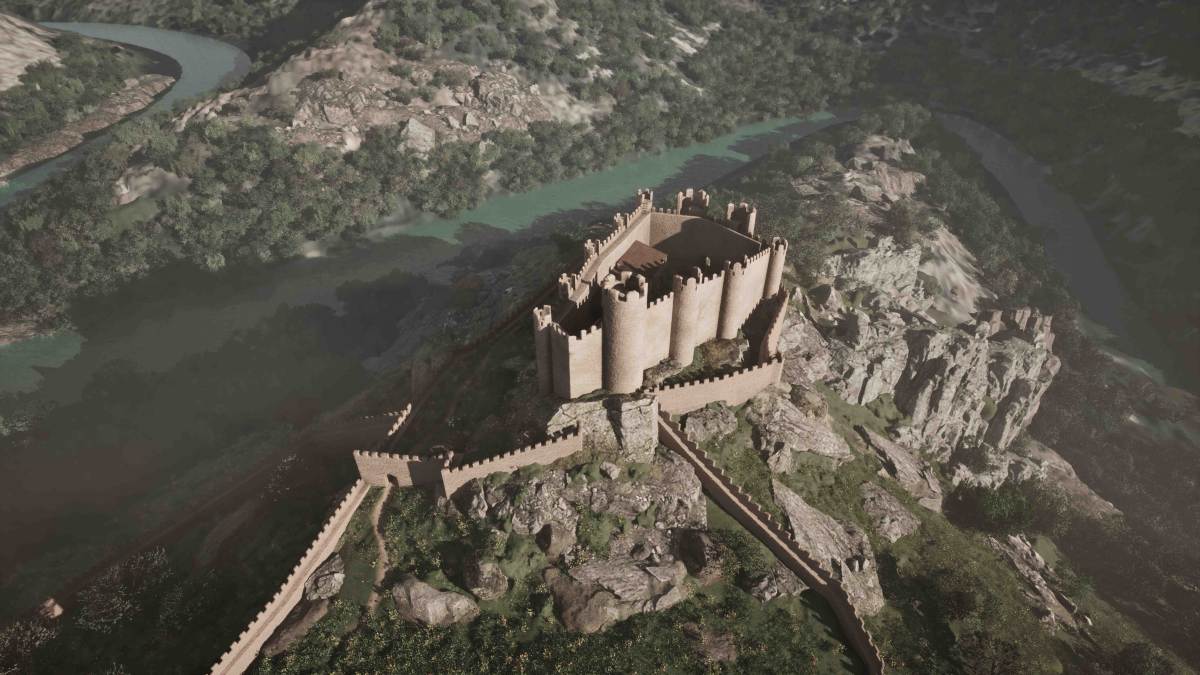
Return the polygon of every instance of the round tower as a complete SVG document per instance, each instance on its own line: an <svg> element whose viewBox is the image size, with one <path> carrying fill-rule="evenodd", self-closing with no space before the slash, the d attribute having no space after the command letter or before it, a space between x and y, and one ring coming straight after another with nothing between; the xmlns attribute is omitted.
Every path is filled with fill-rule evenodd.
<svg viewBox="0 0 1200 675"><path fill-rule="evenodd" d="M634 274L622 283L610 274L603 282L603 340L602 385L608 392L621 394L634 392L642 386L644 368L641 357L644 350L643 339L648 310L648 294L643 277Z"/></svg>
<svg viewBox="0 0 1200 675"><path fill-rule="evenodd" d="M746 274L746 260L738 262L726 261L724 265L724 279L717 337L721 339L731 339L735 338L742 324L748 316L751 308L743 308L747 296L748 280Z"/></svg>
<svg viewBox="0 0 1200 675"><path fill-rule="evenodd" d="M697 343L699 314L700 310L699 283L701 272L699 268L694 268L687 278L676 274L673 279L673 290L674 302L672 312L672 320L670 344L670 358L682 367L692 364Z"/></svg>
<svg viewBox="0 0 1200 675"><path fill-rule="evenodd" d="M553 378L551 333L552 313L550 305L545 305L534 308L533 315L535 342L535 351L539 392L543 395L552 394L554 377Z"/></svg>
<svg viewBox="0 0 1200 675"><path fill-rule="evenodd" d="M777 294L781 288L784 268L788 246L787 240L777 237L772 239L770 256L763 294L763 298L770 298Z"/></svg>

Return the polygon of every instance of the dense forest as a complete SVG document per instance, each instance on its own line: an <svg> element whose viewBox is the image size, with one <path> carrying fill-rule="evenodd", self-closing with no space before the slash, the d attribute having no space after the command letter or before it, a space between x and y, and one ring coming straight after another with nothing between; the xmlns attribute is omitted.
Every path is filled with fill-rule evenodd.
<svg viewBox="0 0 1200 675"><path fill-rule="evenodd" d="M587 126L545 121L526 130L492 133L487 152L475 143L444 143L426 157L402 150L398 128L373 128L358 151L347 155L312 145L288 146L271 128L211 121L190 124L180 135L167 117L143 118L116 131L112 142L76 167L10 204L0 218L0 322L32 317L49 324L63 317L73 296L107 292L164 264L184 259L214 271L230 264L267 262L294 255L305 240L357 236L403 198L422 210L448 215L473 206L486 194L484 175L497 170L503 189L518 190L610 166L625 157L710 139L739 123L821 109L832 98L849 96L868 68L868 53L853 47L849 35L860 29L848 9L841 39L825 31L831 20L806 7L781 6L769 14L675 2L651 5L640 15L614 3L564 3L559 10L574 19L592 43L611 45L602 64L615 74L590 83L617 102L612 112ZM517 3L478 3L478 15L455 3L403 3L392 6L377 39L391 48L425 50L439 45L443 32L464 23L496 21L501 28ZM634 28L652 19L687 21L694 27L720 18L725 28L680 65L691 81L663 72L644 73L637 58L645 46ZM162 167L191 182L189 190L151 206L113 208L111 187L128 168L149 164ZM515 38L533 45L544 37L517 30ZM518 49L514 58L535 65L541 62ZM781 66L767 71L759 66L765 57ZM556 53L543 41L537 53ZM411 42L415 34L433 44Z"/></svg>
<svg viewBox="0 0 1200 675"><path fill-rule="evenodd" d="M60 128L68 121L77 119L123 86L124 79L140 74L145 66L145 57L70 33L62 33L55 36L53 43L62 61L57 65L47 61L32 64L22 75L18 85L0 92L0 157L9 154L31 141Z"/></svg>

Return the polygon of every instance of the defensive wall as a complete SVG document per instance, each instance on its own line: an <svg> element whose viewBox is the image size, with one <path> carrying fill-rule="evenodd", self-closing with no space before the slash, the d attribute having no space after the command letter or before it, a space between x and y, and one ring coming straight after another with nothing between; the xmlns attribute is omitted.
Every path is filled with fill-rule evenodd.
<svg viewBox="0 0 1200 675"><path fill-rule="evenodd" d="M731 481L727 474L717 466L664 411L659 417L659 441L684 458L694 469L705 491L719 506L733 517L765 545L806 584L826 600L837 618L843 636L871 675L881 675L885 669L883 658L860 615L839 580L799 544L793 535L784 528L747 493Z"/></svg>
<svg viewBox="0 0 1200 675"><path fill-rule="evenodd" d="M305 584L318 567L337 550L340 539L369 490L368 483L358 479L340 503L281 587L210 671L214 675L237 675L246 671L253 663L263 645L302 598Z"/></svg>
<svg viewBox="0 0 1200 675"><path fill-rule="evenodd" d="M722 401L731 406L741 406L767 387L780 382L783 370L783 358L776 354L764 363L746 367L718 376L699 379L689 382L648 389L647 393L657 398L662 412L673 415L683 414L699 409L712 402Z"/></svg>
<svg viewBox="0 0 1200 675"><path fill-rule="evenodd" d="M614 216L614 229L605 239L585 241L585 260L579 272L560 276L558 308L546 304L533 310L536 355L540 391L571 399L601 388L613 393L631 393L642 387L644 371L669 357L682 366L691 364L696 346L716 338L733 339L760 302L780 293L788 242L777 238L768 243L753 237L756 211L747 204L729 205L726 220L718 221L697 215L708 207L708 196L702 191L688 191L677 194L675 211L652 208L652 193L640 190L634 211ZM656 248L666 256L671 274L669 290L664 292L642 274L617 268L623 256L637 243ZM594 317L597 304L599 318L578 326L579 317Z"/></svg>
<svg viewBox="0 0 1200 675"><path fill-rule="evenodd" d="M452 467L448 456L416 456L367 451L355 451L353 455L363 481L374 486L390 485L401 487L436 485L440 487L444 495L450 496L470 480L501 472L513 472L520 468L535 464L549 464L582 450L582 435L577 427L535 444L516 449L500 455Z"/></svg>

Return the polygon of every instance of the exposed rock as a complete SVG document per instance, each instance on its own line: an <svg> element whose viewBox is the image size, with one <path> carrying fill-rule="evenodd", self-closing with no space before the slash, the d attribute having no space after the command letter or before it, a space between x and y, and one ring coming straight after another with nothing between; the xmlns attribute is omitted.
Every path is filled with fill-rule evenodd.
<svg viewBox="0 0 1200 675"><path fill-rule="evenodd" d="M699 480L689 465L676 455L654 456L651 471L636 481L619 476L615 479L603 477L590 481L584 473L571 480L562 469L550 469L519 482L509 481L497 486L474 480L455 497L460 509L477 520L499 528L509 527L514 533L538 536L539 543L551 558L564 554L573 546L580 510L586 509L595 513L610 514L624 520L633 520L645 513L653 513L655 530L666 531L681 528L703 528L706 524L706 510ZM623 540L629 548L640 542L632 537Z"/></svg>
<svg viewBox="0 0 1200 675"><path fill-rule="evenodd" d="M837 340L830 344L831 363L830 371L836 375L828 381L829 386L843 399L853 404L862 405L872 402L882 394L892 392L903 375L908 356L908 347L904 336L908 327L903 315L893 311L881 311L872 316L861 310L856 309L845 314L837 328Z"/></svg>
<svg viewBox="0 0 1200 675"><path fill-rule="evenodd" d="M191 183L190 178L183 177L155 166L147 165L142 165L128 168L114 187L117 204L122 205L130 203L144 196L159 197L168 196L184 189Z"/></svg>
<svg viewBox="0 0 1200 675"><path fill-rule="evenodd" d="M726 554L725 549L711 538L708 533L700 530L684 530L677 537L677 555L685 565L689 574L696 578L703 584L707 584L717 581L722 576L722 569Z"/></svg>
<svg viewBox="0 0 1200 675"><path fill-rule="evenodd" d="M21 76L29 66L40 61L46 61L57 66L60 62L60 58L52 43L56 33L43 27L8 14L0 13L0 92L17 85Z"/></svg>
<svg viewBox="0 0 1200 675"><path fill-rule="evenodd" d="M1049 580L1055 579L1053 573L1042 557L1024 535L1010 535L1002 539L988 538L988 544L1010 562L1027 585L1026 594L1034 604L1044 622L1054 626L1060 623L1072 627L1076 626L1074 612L1063 601L1070 602L1065 596L1052 590Z"/></svg>
<svg viewBox="0 0 1200 675"><path fill-rule="evenodd" d="M1094 516L1116 515L1121 513L1113 504L1099 495L1081 480L1070 463L1052 449L1034 440L1030 440L1022 446L1018 452L1040 466L1045 473L1047 480L1070 495L1072 504L1080 506Z"/></svg>
<svg viewBox="0 0 1200 675"><path fill-rule="evenodd" d="M779 348L784 358L784 380L792 384L821 382L830 375L830 355L828 343L805 314L799 311L790 311L785 315L784 324L780 337Z"/></svg>
<svg viewBox="0 0 1200 675"><path fill-rule="evenodd" d="M865 615L874 615L884 607L884 600L876 570L875 558L866 535L854 525L844 525L808 504L797 494L777 480L772 480L772 487L775 501L784 510L794 536L800 547L807 551L835 577L840 579L853 605Z"/></svg>
<svg viewBox="0 0 1200 675"><path fill-rule="evenodd" d="M465 568L465 580L467 584L467 589L480 600L493 600L504 596L508 590L509 580L497 562L474 560Z"/></svg>
<svg viewBox="0 0 1200 675"><path fill-rule="evenodd" d="M877 161L900 161L904 155L914 154L915 150L909 141L905 139L895 139L877 134L869 136L853 149L852 156Z"/></svg>
<svg viewBox="0 0 1200 675"><path fill-rule="evenodd" d="M773 387L764 391L751 400L746 412L746 419L755 426L755 444L757 449L763 453L771 470L777 473L785 473L794 469L794 452L809 452L841 462L851 458L853 453L843 438L832 430L828 414L820 414L797 407L781 388Z"/></svg>
<svg viewBox="0 0 1200 675"><path fill-rule="evenodd" d="M940 483L929 464L917 457L913 451L863 427L857 427L858 431L876 453L883 465L880 474L888 476L898 481L902 487L924 507L937 512L941 511L943 500L943 493Z"/></svg>
<svg viewBox="0 0 1200 675"><path fill-rule="evenodd" d="M904 299L923 297L917 274L921 260L921 248L917 244L901 249L891 236L881 236L870 247L830 256L823 263L820 275L834 280L837 288L845 294L849 290L865 287L884 289L891 293L898 304L905 305Z"/></svg>
<svg viewBox="0 0 1200 675"><path fill-rule="evenodd" d="M779 597L788 597L798 595L809 588L793 572L777 560L772 570L755 582L749 590L752 595L761 602L767 602Z"/></svg>
<svg viewBox="0 0 1200 675"><path fill-rule="evenodd" d="M293 644L300 639L322 618L327 614L330 603L327 599L314 601L301 601L288 615L263 646L262 653L266 656L274 656L287 650Z"/></svg>
<svg viewBox="0 0 1200 675"><path fill-rule="evenodd" d="M479 613L479 609L475 602L465 595L448 591L439 591L433 587L411 576L407 576L404 580L393 587L392 593L398 614L405 620L437 627L472 621Z"/></svg>
<svg viewBox="0 0 1200 675"><path fill-rule="evenodd" d="M545 525L537 534L536 541L549 560L556 560L571 549L576 543L577 539L575 529L559 523L552 522Z"/></svg>
<svg viewBox="0 0 1200 675"><path fill-rule="evenodd" d="M555 598L556 606L564 625L570 630L586 633L596 632L637 613L652 611L662 611L686 599L690 591L685 584L686 568L682 562L673 560L665 564L655 565L624 558L612 558L607 560L599 560L569 568L565 573L553 568L546 570L544 578Z"/></svg>
<svg viewBox="0 0 1200 675"><path fill-rule="evenodd" d="M883 488L871 482L865 482L860 487L865 512L871 517L876 532L882 537L893 543L902 537L912 533L920 527L920 520L907 510L901 502Z"/></svg>
<svg viewBox="0 0 1200 675"><path fill-rule="evenodd" d="M958 460L963 453L957 453L951 457L951 468L950 479L953 486L964 484L993 489L1008 481L1018 483L1028 480L1045 478L1045 469L1034 461L1007 451L997 451L989 445L985 444L971 450L975 458L971 465Z"/></svg>
<svg viewBox="0 0 1200 675"><path fill-rule="evenodd" d="M657 447L657 425L658 407L657 400L651 397L630 399L619 397L609 397L598 401L572 401L563 404L550 420L547 431L553 435L578 424L584 438L584 442L597 450L614 454L622 460L633 462L650 462Z"/></svg>
<svg viewBox="0 0 1200 675"><path fill-rule="evenodd" d="M417 119L409 119L405 124L402 131L405 146L417 152L426 153L433 149L437 142L437 133Z"/></svg>
<svg viewBox="0 0 1200 675"><path fill-rule="evenodd" d="M315 600L332 598L339 593L345 579L345 570L344 563L339 554L335 554L319 566L305 583L304 592L305 599Z"/></svg>
<svg viewBox="0 0 1200 675"><path fill-rule="evenodd" d="M684 429L691 438L698 443L705 443L723 438L737 430L738 424L736 416L730 407L720 402L714 402L687 415L684 421Z"/></svg>

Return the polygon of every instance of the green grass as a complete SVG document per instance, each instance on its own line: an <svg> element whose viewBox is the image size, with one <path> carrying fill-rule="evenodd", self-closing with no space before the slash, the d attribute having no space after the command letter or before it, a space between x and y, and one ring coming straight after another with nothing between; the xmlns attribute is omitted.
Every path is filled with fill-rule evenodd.
<svg viewBox="0 0 1200 675"><path fill-rule="evenodd" d="M344 563L346 578L337 599L358 606L365 606L373 588L375 571L378 564L378 549L370 519L370 513L376 502L383 497L383 488L373 486L352 519L347 531L343 535L339 551Z"/></svg>
<svg viewBox="0 0 1200 675"><path fill-rule="evenodd" d="M743 410L739 410L737 414L738 426L734 432L716 442L703 444L703 448L713 462L728 474L731 481L751 495L762 507L778 519L783 519L783 512L775 505L771 489L772 473L758 450L754 447L753 428L745 419Z"/></svg>

